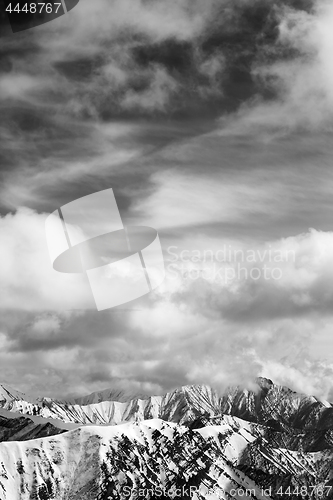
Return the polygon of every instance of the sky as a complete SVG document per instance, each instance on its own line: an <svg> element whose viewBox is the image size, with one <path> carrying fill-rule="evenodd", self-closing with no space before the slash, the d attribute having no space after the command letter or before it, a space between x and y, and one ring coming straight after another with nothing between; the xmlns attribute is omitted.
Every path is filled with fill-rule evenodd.
<svg viewBox="0 0 333 500"><path fill-rule="evenodd" d="M0 43L0 381L29 394L59 397L88 394L111 386L157 395L185 384L208 384L220 390L231 384L247 386L256 376L264 376L293 389L333 401L333 168L333 30L333 7L328 0L144 0L81 0L71 12L47 24L18 33L3 33ZM151 226L159 232L167 272L163 284L138 304L98 312L87 299L89 291L81 275L59 273L52 268L45 236L46 215L70 201L112 187L124 224Z"/></svg>

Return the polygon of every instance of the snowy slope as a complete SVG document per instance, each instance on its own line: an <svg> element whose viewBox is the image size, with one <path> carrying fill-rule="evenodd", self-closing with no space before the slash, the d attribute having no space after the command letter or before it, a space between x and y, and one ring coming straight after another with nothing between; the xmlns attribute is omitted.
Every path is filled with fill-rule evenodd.
<svg viewBox="0 0 333 500"><path fill-rule="evenodd" d="M156 493L173 487L197 493L197 498L216 499L243 498L247 489L255 492L251 498L265 499L282 497L263 494L263 487L269 485L275 492L281 484L288 485L291 479L307 485L327 484L332 474L333 452L302 453L283 449L276 449L263 441L264 427L225 415L219 424L192 430L187 427L157 419L114 426L87 426L53 437L22 442L0 443L0 500L68 500L96 500L136 498L145 490L151 500L160 496ZM231 490L241 492L237 495L230 495Z"/></svg>
<svg viewBox="0 0 333 500"><path fill-rule="evenodd" d="M279 386L266 379L257 379L257 390L251 391L236 387L230 387L224 394L220 395L213 389L207 386L186 386L161 396L152 396L127 400L125 396L120 392L110 390L92 394L85 399L80 397L81 402L90 401L90 404L71 404L46 398L34 400L20 393L3 391L0 401L0 408L13 412L17 412L27 415L35 415L49 419L57 419L63 422L82 424L117 424L145 419L158 418L179 423L186 423L205 415L215 416L223 414L233 415L249 421L277 426L277 428L289 427L301 429L325 430L333 428L333 407L328 403L319 401L313 397L296 393L285 387ZM115 397L122 400L106 400L98 402L103 397Z"/></svg>
<svg viewBox="0 0 333 500"><path fill-rule="evenodd" d="M139 492L146 492L149 500L172 498L162 489L178 488L183 494L178 499L189 498L188 489L192 488L192 498L213 500L235 498L282 499L295 500L302 497L314 500L333 497L333 425L331 405L275 385L269 380L259 378L256 392L234 387L221 396L207 386L188 386L164 395L129 400L118 394L119 401L94 402L101 394L88 396L88 405L70 404L49 399L32 399L6 386L1 388L0 437L8 441L0 443L0 500L120 500L138 498ZM69 422L82 422L84 426L63 433L54 423L62 427L77 425ZM32 421L21 415L30 413ZM114 397L116 393L112 392L102 394ZM86 425L89 421L104 425ZM46 417L53 417L52 424Z"/></svg>

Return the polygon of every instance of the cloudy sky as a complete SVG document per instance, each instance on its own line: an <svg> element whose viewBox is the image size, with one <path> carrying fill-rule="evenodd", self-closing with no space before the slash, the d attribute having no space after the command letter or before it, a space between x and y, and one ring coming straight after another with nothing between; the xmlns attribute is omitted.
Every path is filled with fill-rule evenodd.
<svg viewBox="0 0 333 500"><path fill-rule="evenodd" d="M333 399L333 5L327 0L82 0L69 14L40 27L14 34L6 32L0 40L0 347L0 381L25 392L59 397L84 393L115 386L157 394L188 383L207 383L219 389L234 383L244 384L258 375L323 398ZM152 226L159 231L168 275L161 286L137 305L97 312L86 299L86 283L74 275L58 273L52 269L44 231L46 215L68 202L106 188L113 188L124 224Z"/></svg>

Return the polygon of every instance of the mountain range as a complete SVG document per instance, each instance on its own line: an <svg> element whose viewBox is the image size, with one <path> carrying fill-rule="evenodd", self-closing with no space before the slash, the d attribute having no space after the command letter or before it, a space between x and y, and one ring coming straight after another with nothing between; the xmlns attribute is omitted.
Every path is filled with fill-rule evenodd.
<svg viewBox="0 0 333 500"><path fill-rule="evenodd" d="M132 395L121 391L107 390L69 401L61 401L48 398L32 398L5 385L0 385L0 500L97 500L147 498L152 500L171 498L217 499L246 498L268 499L333 498L333 408L331 404L275 384L270 379L258 378L251 390L235 386L221 393L207 386L185 386L161 396Z"/></svg>

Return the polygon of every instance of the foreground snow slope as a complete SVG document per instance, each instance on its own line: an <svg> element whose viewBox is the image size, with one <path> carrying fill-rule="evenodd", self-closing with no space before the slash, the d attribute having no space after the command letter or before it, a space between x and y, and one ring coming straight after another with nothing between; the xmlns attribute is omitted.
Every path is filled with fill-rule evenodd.
<svg viewBox="0 0 333 500"><path fill-rule="evenodd" d="M172 487L197 493L191 498L214 499L229 499L231 490L240 494L233 494L231 498L243 498L246 490L252 490L252 498L263 499L284 497L264 494L264 487L276 492L278 487L299 484L310 488L311 485L328 484L332 474L332 451L328 450L312 453L302 453L282 448L276 450L264 437L266 427L229 416L222 416L217 424L195 429L158 419L112 426L86 426L57 436L22 442L5 442L0 444L0 500L98 500L136 498L146 492L149 499L160 498L164 488L168 491ZM313 499L321 497L312 494Z"/></svg>

